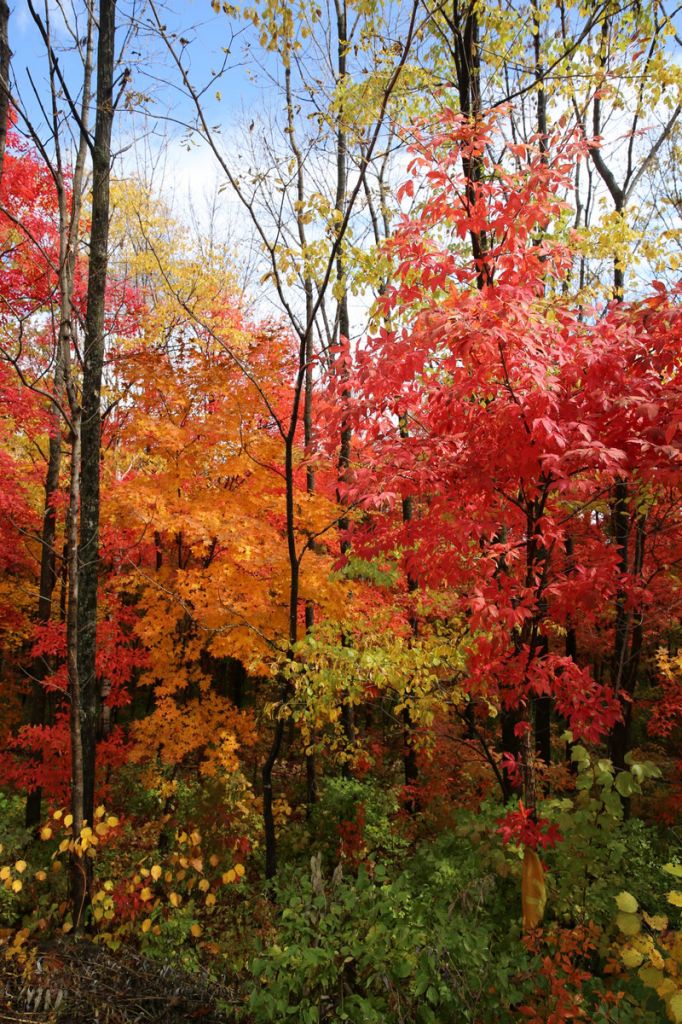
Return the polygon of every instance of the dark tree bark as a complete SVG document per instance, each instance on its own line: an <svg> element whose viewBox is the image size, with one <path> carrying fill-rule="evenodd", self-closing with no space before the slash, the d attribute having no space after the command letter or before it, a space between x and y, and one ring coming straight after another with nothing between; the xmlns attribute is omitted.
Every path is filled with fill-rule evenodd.
<svg viewBox="0 0 682 1024"><path fill-rule="evenodd" d="M9 20L10 12L7 0L0 0L0 184L2 180L7 133L8 119L10 100L10 83L9 78L10 72L11 52L9 44Z"/></svg>
<svg viewBox="0 0 682 1024"><path fill-rule="evenodd" d="M99 562L101 396L105 330L105 302L107 273L110 205L111 141L114 111L113 82L115 58L115 28L116 0L100 0L98 25L96 115L93 149L93 192L85 333L83 360L80 487L80 525L78 555L78 655L80 739L82 750L82 792L77 810L83 821L93 822L97 732L99 719L96 668L97 593ZM85 908L89 901L89 877L78 879L74 874L74 886L85 885L85 893L74 892L74 911L79 907Z"/></svg>
<svg viewBox="0 0 682 1024"><path fill-rule="evenodd" d="M52 410L48 454L48 462L45 481L45 498L41 542L41 551L37 621L44 626L51 619L52 599L56 584L56 555L55 548L57 519L54 499L59 487L62 442L61 431L61 418L57 410ZM29 716L30 725L45 725L47 710L47 697L43 682L51 667L44 655L33 661ZM40 823L42 804L42 787L36 787L27 793L25 812L25 823L27 828L35 830ZM55 376L55 387L60 388L62 380L61 367L61 352L58 346ZM37 751L34 756L39 763L42 759L42 753Z"/></svg>

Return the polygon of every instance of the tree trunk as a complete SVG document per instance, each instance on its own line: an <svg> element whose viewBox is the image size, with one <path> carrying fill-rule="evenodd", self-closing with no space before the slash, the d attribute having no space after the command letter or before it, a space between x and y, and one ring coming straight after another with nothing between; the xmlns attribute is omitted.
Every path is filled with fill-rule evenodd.
<svg viewBox="0 0 682 1024"><path fill-rule="evenodd" d="M80 525L78 571L78 660L81 706L81 739L83 750L83 818L92 823L94 807L96 736L99 718L96 667L97 590L99 562L101 387L104 352L104 325L110 206L111 139L114 111L113 102L113 75L115 55L115 22L116 0L100 0L97 69L97 103L93 152L93 195L83 369L81 437Z"/></svg>
<svg viewBox="0 0 682 1024"><path fill-rule="evenodd" d="M56 585L56 512L54 498L58 490L61 462L61 418L57 410L52 409L47 468L45 482L45 497L43 521L41 536L41 553L37 620L42 626L50 622L53 593ZM43 681L51 667L43 655L33 662L29 718L31 725L39 726L45 724L47 704ZM34 829L40 824L42 803L42 788L37 786L27 793L25 812L25 823L27 828ZM61 389L61 346L58 346L55 373L55 389L58 394ZM42 762L42 751L36 751L34 757L37 762Z"/></svg>
<svg viewBox="0 0 682 1024"><path fill-rule="evenodd" d="M9 20L10 12L7 0L0 0L0 184L2 180L6 144L9 108L10 104L10 83L9 79L10 71L11 51L9 45Z"/></svg>

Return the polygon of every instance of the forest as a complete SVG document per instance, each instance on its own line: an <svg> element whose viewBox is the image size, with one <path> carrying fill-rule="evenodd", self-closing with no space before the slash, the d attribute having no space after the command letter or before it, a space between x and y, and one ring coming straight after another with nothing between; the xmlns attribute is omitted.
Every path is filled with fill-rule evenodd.
<svg viewBox="0 0 682 1024"><path fill-rule="evenodd" d="M251 6L206 0L0 0L0 1021L76 1024L342 1024L682 1024L682 7L656 0L250 0Z"/></svg>

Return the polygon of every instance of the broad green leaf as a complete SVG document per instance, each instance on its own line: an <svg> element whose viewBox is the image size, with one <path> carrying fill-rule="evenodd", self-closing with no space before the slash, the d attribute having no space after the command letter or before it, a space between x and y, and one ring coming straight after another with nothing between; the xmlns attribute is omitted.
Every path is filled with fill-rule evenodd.
<svg viewBox="0 0 682 1024"><path fill-rule="evenodd" d="M622 797L626 798L631 796L635 791L635 787L633 778L631 772L619 772L615 779L615 788Z"/></svg>

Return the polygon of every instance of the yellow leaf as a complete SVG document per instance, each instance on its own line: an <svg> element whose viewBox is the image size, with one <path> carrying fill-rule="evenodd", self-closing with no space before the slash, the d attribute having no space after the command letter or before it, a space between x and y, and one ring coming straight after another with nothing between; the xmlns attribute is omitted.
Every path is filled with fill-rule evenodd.
<svg viewBox="0 0 682 1024"><path fill-rule="evenodd" d="M234 870L236 875L240 878L244 876L245 870L244 866L240 863L234 865Z"/></svg>
<svg viewBox="0 0 682 1024"><path fill-rule="evenodd" d="M141 890L140 896L143 901L149 901L152 897L152 893L150 887L146 887Z"/></svg>
<svg viewBox="0 0 682 1024"><path fill-rule="evenodd" d="M190 931L192 936L196 938L200 937L202 933L202 928L198 923L194 923L191 927Z"/></svg>
<svg viewBox="0 0 682 1024"><path fill-rule="evenodd" d="M213 893L209 893L206 897L205 904L208 908L216 904L216 898Z"/></svg>
<svg viewBox="0 0 682 1024"><path fill-rule="evenodd" d="M621 959L625 966L632 969L638 967L642 964L644 958L642 953L638 950L631 947L624 947L621 951Z"/></svg>
<svg viewBox="0 0 682 1024"><path fill-rule="evenodd" d="M668 1010L671 1018L674 1024L681 1024L682 1020L682 991L678 991L670 998L668 1005Z"/></svg>
<svg viewBox="0 0 682 1024"><path fill-rule="evenodd" d="M636 912L638 908L638 902L631 894L625 891L623 891L615 897L616 902L619 910L625 913L632 914Z"/></svg>
<svg viewBox="0 0 682 1024"><path fill-rule="evenodd" d="M19 880L15 879L12 883L11 889L16 893L20 892L23 887L23 883Z"/></svg>
<svg viewBox="0 0 682 1024"><path fill-rule="evenodd" d="M667 896L668 902L677 907L682 907L682 892L676 890L668 892Z"/></svg>
<svg viewBox="0 0 682 1024"><path fill-rule="evenodd" d="M53 818L58 821L62 818L63 814L63 812L60 808L53 813Z"/></svg>
<svg viewBox="0 0 682 1024"><path fill-rule="evenodd" d="M626 935L631 936L638 934L641 929L641 922L638 915L634 913L619 912L616 917L616 923L621 932Z"/></svg>
<svg viewBox="0 0 682 1024"><path fill-rule="evenodd" d="M148 918L142 922L141 929L143 933L145 933L150 930L152 924L151 920Z"/></svg>
<svg viewBox="0 0 682 1024"><path fill-rule="evenodd" d="M0 880L6 880L10 877L11 871L9 866L4 866L0 871Z"/></svg>
<svg viewBox="0 0 682 1024"><path fill-rule="evenodd" d="M204 892L208 891L209 887L210 887L209 883L207 879L202 879L199 883L198 887L200 891Z"/></svg>
<svg viewBox="0 0 682 1024"><path fill-rule="evenodd" d="M36 880L41 881L41 882L46 880L47 876L46 872L42 870L40 870L35 873L35 876Z"/></svg>
<svg viewBox="0 0 682 1024"><path fill-rule="evenodd" d="M98 820L103 817L104 817L105 813L105 808L103 805L99 805L96 809L94 813L94 817Z"/></svg>
<svg viewBox="0 0 682 1024"><path fill-rule="evenodd" d="M41 829L40 834L40 838L45 841L49 840L52 836L52 829L46 825Z"/></svg>
<svg viewBox="0 0 682 1024"><path fill-rule="evenodd" d="M644 912L643 917L648 926L655 931L664 931L668 926L668 918L664 915L650 915Z"/></svg>
<svg viewBox="0 0 682 1024"><path fill-rule="evenodd" d="M236 875L235 870L231 869L222 875L222 880L224 884L233 883L236 879Z"/></svg>
<svg viewBox="0 0 682 1024"><path fill-rule="evenodd" d="M70 827L73 823L73 818L72 814L67 814L64 818L64 824L66 827Z"/></svg>
<svg viewBox="0 0 682 1024"><path fill-rule="evenodd" d="M638 974L644 984L651 988L657 989L664 979L663 972L647 965L639 970Z"/></svg>
<svg viewBox="0 0 682 1024"><path fill-rule="evenodd" d="M26 861L22 860L18 860L14 865L15 869L18 873L23 873L26 869L27 865Z"/></svg>
<svg viewBox="0 0 682 1024"><path fill-rule="evenodd" d="M174 892L170 892L169 899L171 906L176 907L180 906L181 898L178 893Z"/></svg>
<svg viewBox="0 0 682 1024"><path fill-rule="evenodd" d="M107 819L108 826L112 828L117 826L119 823L119 818L115 816L109 816Z"/></svg>
<svg viewBox="0 0 682 1024"><path fill-rule="evenodd" d="M155 882L161 877L162 871L161 867L158 865L153 865L150 872L152 878Z"/></svg>

